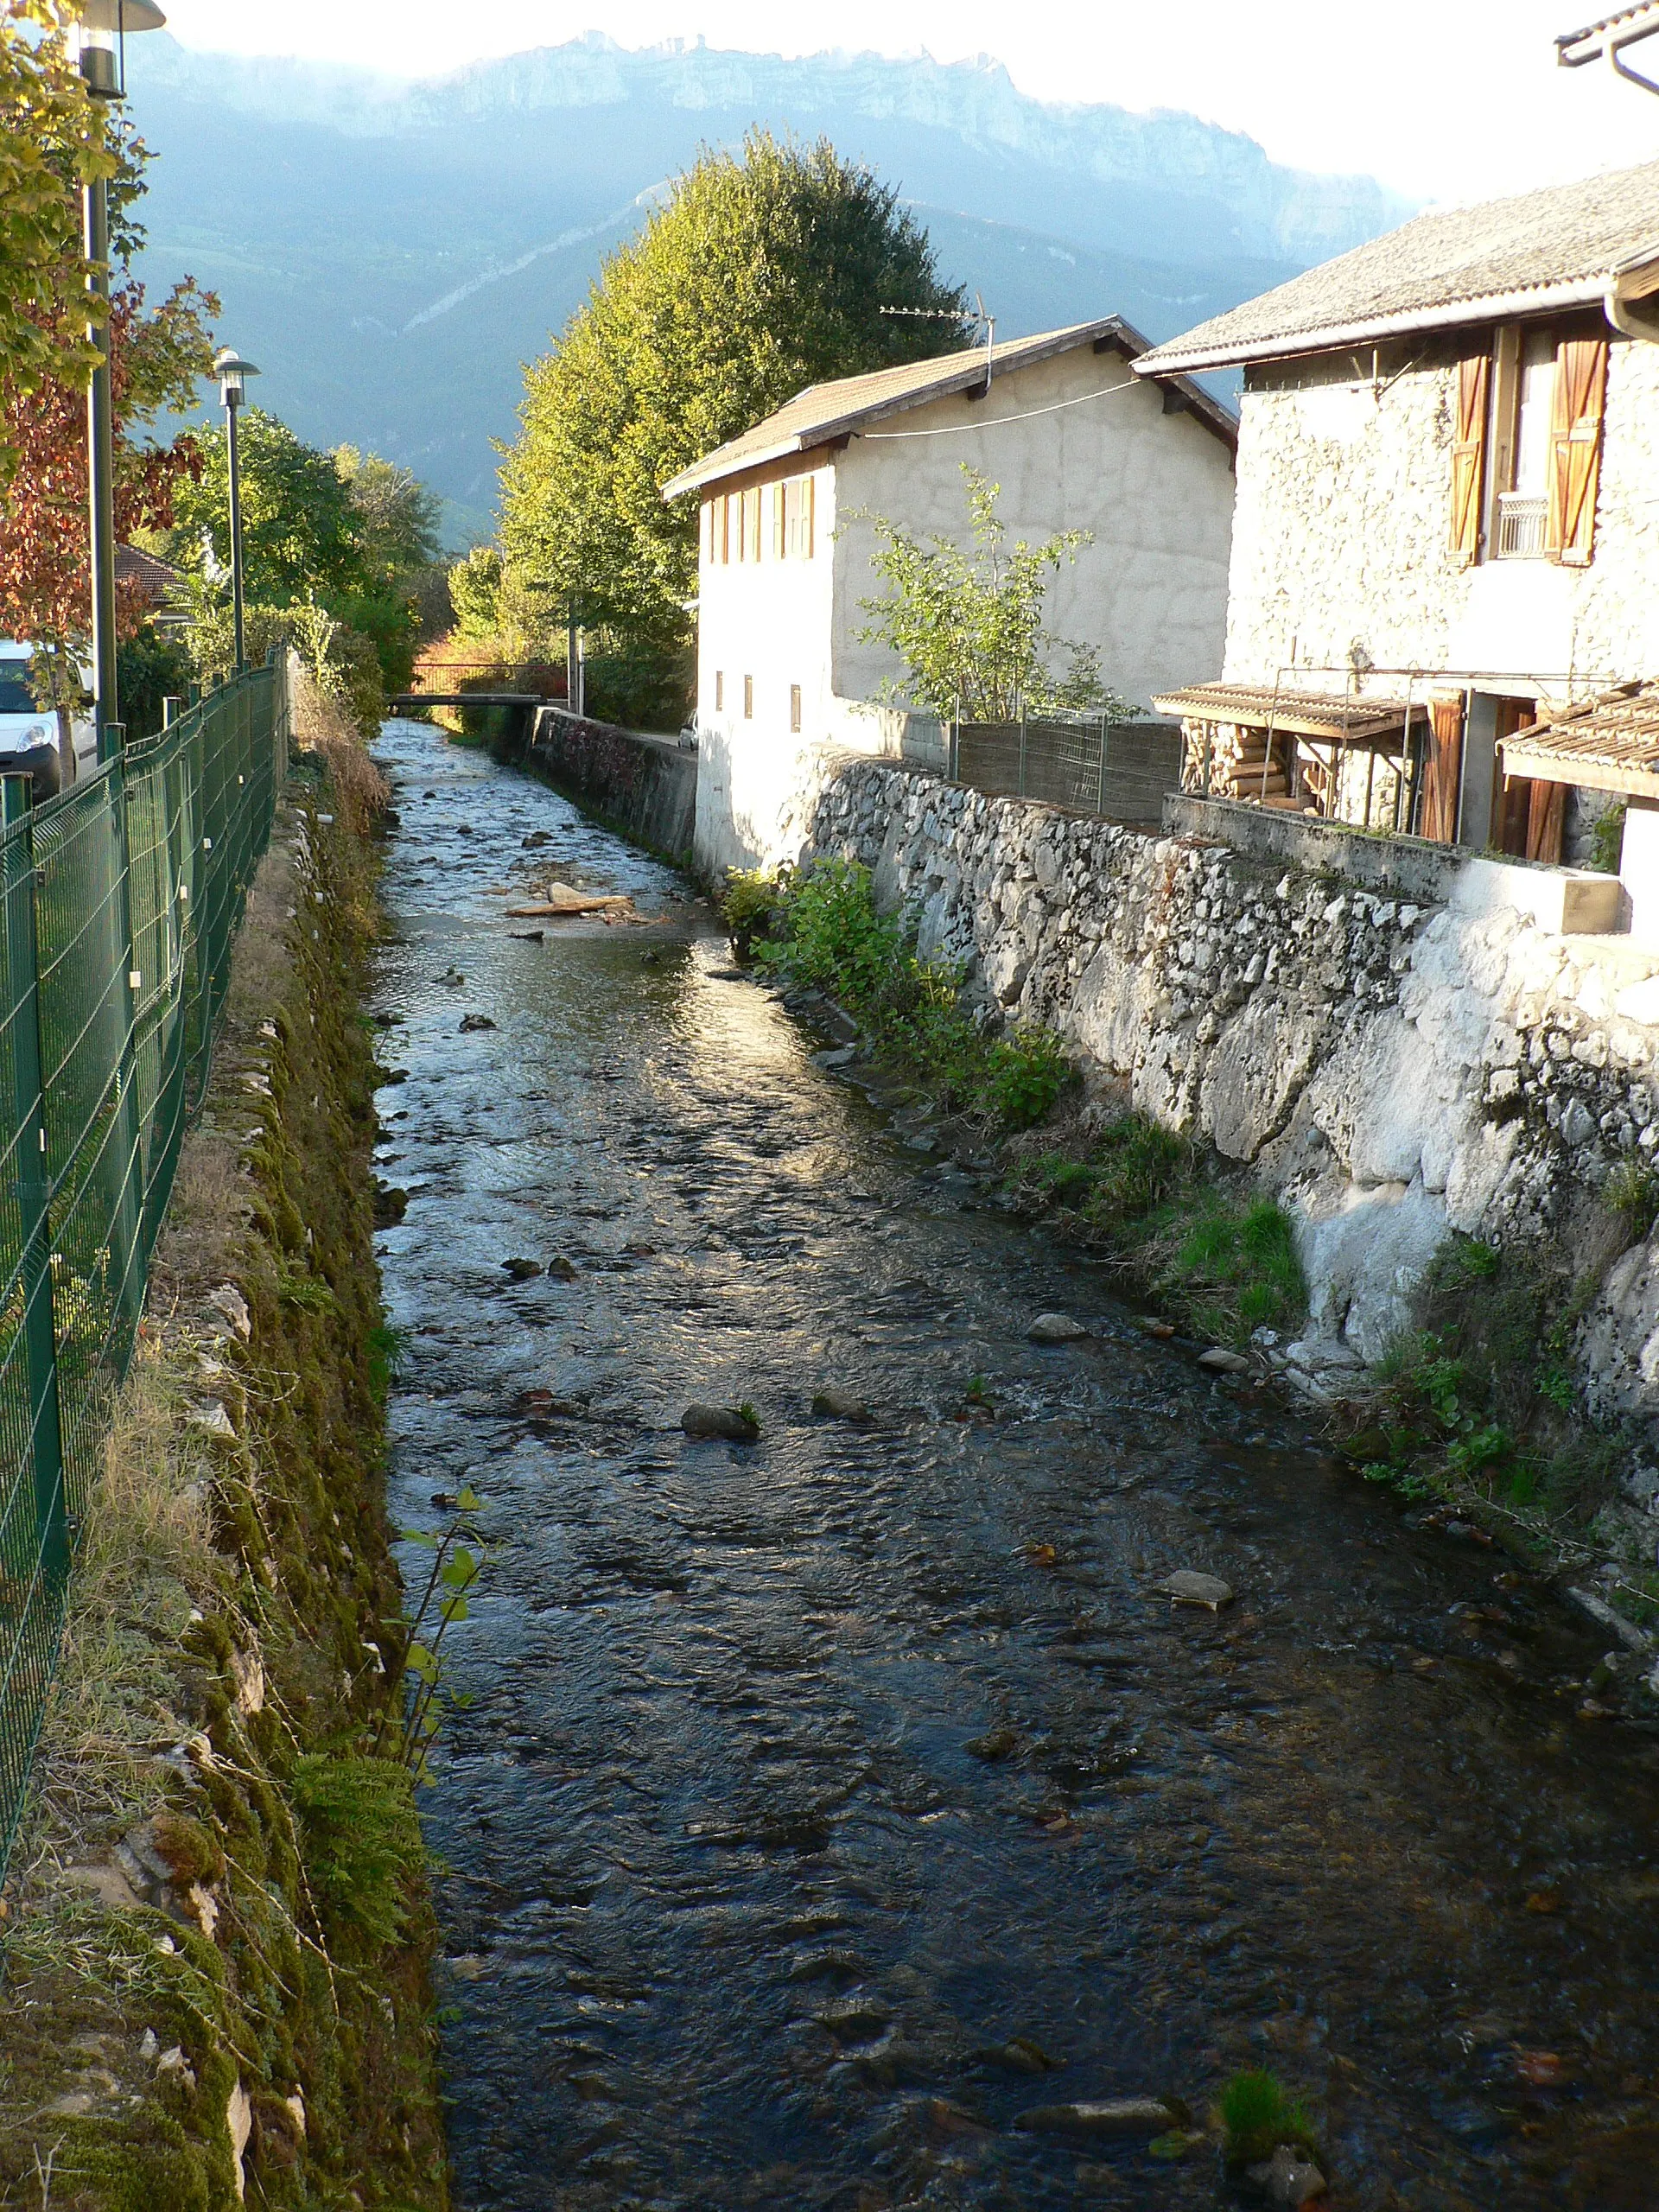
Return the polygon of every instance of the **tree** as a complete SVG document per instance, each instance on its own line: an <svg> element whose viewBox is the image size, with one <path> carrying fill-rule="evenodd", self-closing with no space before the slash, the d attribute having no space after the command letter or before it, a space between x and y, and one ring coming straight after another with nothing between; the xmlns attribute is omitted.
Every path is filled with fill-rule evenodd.
<svg viewBox="0 0 1659 2212"><path fill-rule="evenodd" d="M882 315L883 305L964 313L963 294L940 282L926 234L866 167L842 159L826 140L809 149L753 130L739 157L709 151L677 181L639 237L613 255L552 351L528 372L520 432L502 467L505 563L543 586L552 606L671 649L689 634L685 603L696 588L697 523L694 502L665 506L660 487L682 467L780 405L805 385L937 353L963 339L962 323Z"/></svg>
<svg viewBox="0 0 1659 2212"><path fill-rule="evenodd" d="M343 444L331 456L355 514L355 537L366 574L379 584L396 585L439 561L442 501L409 470L379 455Z"/></svg>
<svg viewBox="0 0 1659 2212"><path fill-rule="evenodd" d="M87 653L91 612L86 395L71 375L44 378L31 388L13 378L0 382L0 442L9 442L17 459L0 537L0 634L31 640L39 647L35 672L42 698L58 710L62 742L81 695L77 664ZM199 465L196 442L186 434L164 445L137 442L133 433L165 411L193 404L197 381L210 365L212 347L206 321L219 303L186 279L153 312L145 312L143 289L130 283L118 288L112 298L110 332L115 469L113 512L118 537L171 524L177 493ZM117 633L131 639L144 618L141 601L118 602Z"/></svg>
<svg viewBox="0 0 1659 2212"><path fill-rule="evenodd" d="M0 19L0 381L15 400L54 382L84 383L98 358L86 334L92 308L87 289L90 269L82 254L75 192L96 176L114 176L119 158L106 127L105 105L91 93L69 53L65 31L70 11L59 0L8 0ZM10 479L22 458L10 405L0 419L0 486Z"/></svg>
<svg viewBox="0 0 1659 2212"><path fill-rule="evenodd" d="M241 411L238 436L245 591L248 601L278 606L302 603L308 597L353 594L367 583L351 492L328 454L304 442L285 423L260 408L249 405ZM226 429L217 426L200 434L200 472L175 498L175 524L168 555L181 568L213 583L228 577L230 569L228 453Z"/></svg>
<svg viewBox="0 0 1659 2212"><path fill-rule="evenodd" d="M859 602L875 619L860 632L861 640L887 645L905 663L905 676L883 686L883 696L949 720L1007 721L1024 711L1090 710L1122 720L1133 711L1102 683L1095 649L1059 639L1043 627L1043 606L1050 576L1093 540L1086 531L1060 532L1035 548L1020 540L1009 548L996 505L1001 488L965 463L969 550L945 536L918 541L881 516L855 512L847 518L869 522L879 542L870 566L889 588L885 595ZM1056 674L1052 663L1065 655L1065 673Z"/></svg>

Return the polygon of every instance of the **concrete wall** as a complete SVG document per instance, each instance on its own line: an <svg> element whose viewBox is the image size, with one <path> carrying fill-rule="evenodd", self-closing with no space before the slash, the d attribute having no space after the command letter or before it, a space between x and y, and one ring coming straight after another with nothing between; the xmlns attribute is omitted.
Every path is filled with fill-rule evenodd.
<svg viewBox="0 0 1659 2212"><path fill-rule="evenodd" d="M573 715L563 708L546 708L537 712L530 741L530 758L555 783L636 842L676 861L690 864L693 852L698 776L697 754L669 741L641 734Z"/></svg>
<svg viewBox="0 0 1659 2212"><path fill-rule="evenodd" d="M810 472L815 481L816 540L812 560L776 560L768 511L760 563L700 563L697 721L705 764L698 799L696 854L704 871L776 861L788 852L799 798L844 752L937 762L938 724L871 704L902 671L896 657L857 639L870 619L859 604L877 591L868 563L876 537L861 512L884 514L913 534L965 537L963 463L1002 486L1000 510L1012 537L1036 541L1076 528L1096 539L1053 578L1047 601L1047 624L1059 636L1096 646L1106 682L1141 705L1155 689L1219 672L1234 484L1229 448L1189 414L1165 415L1160 389L1135 381L1122 356L1084 349L996 380L988 399L942 398L877 427L925 435L859 435L844 450L769 466L737 484ZM790 686L802 689L802 729L789 729ZM753 678L753 713L745 716L743 677ZM1114 387L1107 397L1027 415Z"/></svg>
<svg viewBox="0 0 1659 2212"><path fill-rule="evenodd" d="M1251 1166L1291 1213L1313 1297L1306 1338L1280 1353L1293 1380L1317 1396L1339 1372L1377 1359L1408 1316L1410 1290L1449 1230L1548 1245L1573 1269L1605 1271L1573 1349L1600 1409L1659 1421L1659 1237L1633 1245L1607 1269L1618 1228L1598 1194L1620 1162L1659 1160L1659 957L1616 937L1562 937L1508 906L1459 907L1456 879L1430 899L1344 887L1311 868L1187 837L1151 836L1016 800L992 798L879 762L846 761L817 795L804 849L855 857L874 868L880 893L916 915L922 949L964 963L973 988L1009 1019L1047 1027L1069 1041L1097 1087ZM1659 1492L1659 1478L1641 1460L1630 1474L1637 1505Z"/></svg>
<svg viewBox="0 0 1659 2212"><path fill-rule="evenodd" d="M1596 536L1591 565L1570 569L1541 559L1487 561L1459 569L1448 548L1456 370L1447 345L1422 365L1373 382L1352 356L1255 372L1243 401L1225 664L1228 678L1268 684L1294 661L1342 668L1357 641L1377 667L1506 671L1517 679L1579 671L1586 690L1659 672L1659 346L1611 340ZM1397 693L1398 679L1379 678L1374 689Z"/></svg>

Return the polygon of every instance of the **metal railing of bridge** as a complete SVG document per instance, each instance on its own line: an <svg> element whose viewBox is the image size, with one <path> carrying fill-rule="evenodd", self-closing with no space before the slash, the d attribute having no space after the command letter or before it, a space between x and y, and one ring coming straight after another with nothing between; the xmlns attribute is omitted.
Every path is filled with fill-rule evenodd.
<svg viewBox="0 0 1659 2212"><path fill-rule="evenodd" d="M289 741L285 671L280 663L233 677L154 736L131 744L62 794L35 808L27 776L0 779L0 1872L10 1853L60 1637L72 1558L139 1320L151 1255L172 1187L183 1135L207 1092L214 1036L227 995L232 945L254 870L269 842Z"/></svg>

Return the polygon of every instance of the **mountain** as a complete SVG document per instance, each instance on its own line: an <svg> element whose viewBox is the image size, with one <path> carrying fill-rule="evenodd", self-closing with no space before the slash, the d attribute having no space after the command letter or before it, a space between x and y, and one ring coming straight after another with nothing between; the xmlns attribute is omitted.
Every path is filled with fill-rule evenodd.
<svg viewBox="0 0 1659 2212"><path fill-rule="evenodd" d="M584 296L604 254L629 237L671 177L707 144L734 145L753 123L832 140L889 180L933 233L944 272L982 295L1005 337L1117 310L1155 339L1166 337L1402 219L1412 209L1370 178L1318 176L1272 164L1255 142L1184 114L1039 103L1020 93L1001 65L826 54L797 60L677 45L628 53L598 35L413 83L320 64L200 54L160 34L133 42L128 59L132 114L156 157L143 213L149 238L141 272L154 289L188 271L223 297L222 334L265 370L258 396L311 440L369 444L413 467L450 501L455 531L485 530L495 488L492 439L511 436L524 362L539 353Z"/></svg>

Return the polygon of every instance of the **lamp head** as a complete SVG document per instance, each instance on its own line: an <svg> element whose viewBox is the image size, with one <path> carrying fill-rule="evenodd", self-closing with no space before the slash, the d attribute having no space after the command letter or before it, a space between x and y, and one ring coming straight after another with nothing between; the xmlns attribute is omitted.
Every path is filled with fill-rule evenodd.
<svg viewBox="0 0 1659 2212"><path fill-rule="evenodd" d="M215 355L212 372L219 379L222 405L232 410L242 404L245 395L245 379L262 373L257 365L241 358L232 348L224 347Z"/></svg>
<svg viewBox="0 0 1659 2212"><path fill-rule="evenodd" d="M124 98L124 37L163 27L167 18L154 0L78 0L72 11L80 53L81 72L94 95L111 99Z"/></svg>

